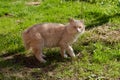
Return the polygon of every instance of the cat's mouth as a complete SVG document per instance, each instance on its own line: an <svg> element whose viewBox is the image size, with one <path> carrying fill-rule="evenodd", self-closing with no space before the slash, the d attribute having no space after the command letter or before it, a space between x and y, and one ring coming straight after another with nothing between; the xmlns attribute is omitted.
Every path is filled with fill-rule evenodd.
<svg viewBox="0 0 120 80"><path fill-rule="evenodd" d="M85 29L83 29L77 28L77 32L80 33L84 33Z"/></svg>

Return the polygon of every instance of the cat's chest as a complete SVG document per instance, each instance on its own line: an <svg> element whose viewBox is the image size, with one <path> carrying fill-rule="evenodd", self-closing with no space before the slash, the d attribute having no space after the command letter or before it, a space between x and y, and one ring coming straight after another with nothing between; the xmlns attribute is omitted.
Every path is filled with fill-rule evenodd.
<svg viewBox="0 0 120 80"><path fill-rule="evenodd" d="M73 42L76 42L80 35L80 33L79 33L75 35L73 39Z"/></svg>
<svg viewBox="0 0 120 80"><path fill-rule="evenodd" d="M63 37L65 38L64 41L70 44L71 44L77 41L77 40L80 35L79 33L77 34L69 34Z"/></svg>

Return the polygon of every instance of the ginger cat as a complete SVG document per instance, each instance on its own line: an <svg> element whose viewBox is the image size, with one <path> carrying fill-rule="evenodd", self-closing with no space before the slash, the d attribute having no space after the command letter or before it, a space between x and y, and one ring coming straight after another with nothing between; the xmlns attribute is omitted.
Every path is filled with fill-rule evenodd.
<svg viewBox="0 0 120 80"><path fill-rule="evenodd" d="M49 48L52 47L60 47L60 53L62 57L66 58L67 56L68 55L64 52L67 51L69 55L73 58L75 57L74 51L73 50L71 46L77 39L81 33L82 34L85 30L85 27L83 21L78 20L70 19L68 24L66 25L55 23L50 23L38 24L34 25L31 27L27 29L23 32L23 38L24 44L26 48L26 49L30 49L31 48L36 58L41 62L45 63L47 61L44 59L45 55L43 55L42 50L45 47Z"/></svg>

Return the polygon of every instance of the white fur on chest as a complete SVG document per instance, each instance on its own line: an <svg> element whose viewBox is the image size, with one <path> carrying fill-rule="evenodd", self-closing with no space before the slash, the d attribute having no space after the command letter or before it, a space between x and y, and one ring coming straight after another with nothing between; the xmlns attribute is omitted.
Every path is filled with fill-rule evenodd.
<svg viewBox="0 0 120 80"><path fill-rule="evenodd" d="M72 43L76 42L80 35L80 33L79 33L75 35L71 35L69 38L69 39L68 43L70 44L74 44Z"/></svg>
<svg viewBox="0 0 120 80"><path fill-rule="evenodd" d="M79 33L75 35L74 38L73 43L77 41L77 40L81 34Z"/></svg>

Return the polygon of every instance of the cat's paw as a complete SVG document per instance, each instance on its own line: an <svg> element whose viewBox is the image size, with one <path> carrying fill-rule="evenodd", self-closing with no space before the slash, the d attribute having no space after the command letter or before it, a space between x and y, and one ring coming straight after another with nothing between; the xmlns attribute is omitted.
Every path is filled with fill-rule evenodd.
<svg viewBox="0 0 120 80"><path fill-rule="evenodd" d="M47 58L46 57L43 53L42 56L43 58Z"/></svg>
<svg viewBox="0 0 120 80"><path fill-rule="evenodd" d="M44 59L41 59L40 61L41 63L45 63L48 62Z"/></svg>
<svg viewBox="0 0 120 80"><path fill-rule="evenodd" d="M66 54L63 55L64 58L68 58L68 55Z"/></svg>

